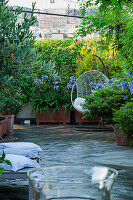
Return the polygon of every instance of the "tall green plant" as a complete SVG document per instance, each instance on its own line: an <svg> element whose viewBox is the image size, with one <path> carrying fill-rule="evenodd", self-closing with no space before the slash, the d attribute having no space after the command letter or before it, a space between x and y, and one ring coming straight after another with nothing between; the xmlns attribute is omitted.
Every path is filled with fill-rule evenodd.
<svg viewBox="0 0 133 200"><path fill-rule="evenodd" d="M0 111L5 111L12 110L14 114L15 113L19 110L22 104L21 100L21 95L20 82L19 80L23 73L28 70L31 71L33 64L36 65L36 54L33 48L34 44L34 40L32 32L30 30L30 26L32 26L36 21L36 19L33 14L35 8L35 4L32 5L32 12L30 16L29 16L25 12L24 17L22 23L18 23L18 16L23 13L22 12L22 8L18 7L14 10L13 11L13 7L9 7L7 4L8 2L7 0L4 0L0 1L0 23L1 27L0 32L0 98L1 106Z"/></svg>
<svg viewBox="0 0 133 200"><path fill-rule="evenodd" d="M69 77L73 75L74 75L75 71L76 71L77 65L76 59L79 57L81 57L80 52L80 50L84 43L84 41L77 40L71 39L64 40L50 39L42 39L44 40L36 41L35 46L37 52L40 53L41 59L46 61L47 64L50 60L55 64L55 67L59 75L63 77L65 83L66 85L69 80Z"/></svg>
<svg viewBox="0 0 133 200"><path fill-rule="evenodd" d="M44 65L44 66L37 69L37 71L34 71L34 76L33 81L31 95L32 93L31 102L31 103L36 112L40 111L41 113L42 109L46 110L46 112L48 112L52 109L54 109L54 111L59 110L61 109L59 108L64 108L65 110L72 109L71 99L70 96L70 92L67 86L68 85L64 83L62 76L59 76L55 66L51 61L46 64L45 62Z"/></svg>
<svg viewBox="0 0 133 200"><path fill-rule="evenodd" d="M131 64L132 56L132 52L130 52L132 47L132 39L133 28L132 24L133 18L132 12L133 6L132 1L128 0L117 0L119 1L111 0L99 0L92 2L91 0L87 0L85 3L81 3L80 7L81 15L83 16L83 20L81 26L79 26L78 35L85 36L94 32L99 34L101 37L101 45L105 47L104 48L110 44L110 41L113 45L113 48L119 50L120 56L124 55L124 59L128 62L128 69L132 69L132 62ZM91 9L94 11L93 14L87 14L87 9ZM102 39L106 38L106 40ZM124 68L124 63L123 66Z"/></svg>
<svg viewBox="0 0 133 200"><path fill-rule="evenodd" d="M18 16L23 13L22 12L22 8L19 7L14 10L16 11L13 11L13 7L10 7L7 5L8 1L4 0L6 1L0 1L0 22L1 26L0 33L0 70L3 75L16 76L24 69L26 69L31 63L32 58L33 60L32 53L32 49L34 41L33 35L31 31L30 30L30 26L32 26L36 21L36 19L33 14L35 4L33 4L31 16L29 17L25 12L24 17L24 18L22 23L18 23Z"/></svg>
<svg viewBox="0 0 133 200"><path fill-rule="evenodd" d="M96 57L92 55L96 55L100 57L106 67L108 74L109 78L113 76L116 72L120 72L121 70L121 69L118 65L118 55L117 51L113 50L110 45L108 50L102 48L102 51L101 48L99 38L90 37L92 38L87 38L85 41L85 43L81 49L80 48L80 52L81 56L77 59L77 66L76 73L77 77L87 71L96 69L104 73L105 74L104 66L103 65L101 61Z"/></svg>
<svg viewBox="0 0 133 200"><path fill-rule="evenodd" d="M92 3L92 1L91 0L87 0L85 3L81 3L80 8L81 13L83 17L83 21L81 27L80 25L79 34L85 36L87 33L98 32L101 36L106 37L107 40L105 40L109 43L111 39L112 39L115 45L120 46L121 46L120 39L121 35L120 37L121 31L122 33L124 29L127 21L124 17L124 14L128 12L131 13L131 6L133 4L129 1L125 0L120 0L116 1L112 0L98 0ZM94 14L91 14L87 15L87 11L88 9L92 9L95 11ZM129 18L127 15L126 18L127 16L129 20ZM124 21L125 19L125 23Z"/></svg>
<svg viewBox="0 0 133 200"><path fill-rule="evenodd" d="M121 39L122 47L120 50L119 61L121 65L122 67L123 65L125 69L130 71L133 72L133 38L132 40L133 36L133 15L131 15L127 18L131 19L126 23L125 29L121 35Z"/></svg>
<svg viewBox="0 0 133 200"><path fill-rule="evenodd" d="M130 102L128 102L124 105L120 107L120 109L114 112L114 120L122 131L122 132L125 136L125 137L129 138L127 137L133 136L133 97L132 99L131 97Z"/></svg>

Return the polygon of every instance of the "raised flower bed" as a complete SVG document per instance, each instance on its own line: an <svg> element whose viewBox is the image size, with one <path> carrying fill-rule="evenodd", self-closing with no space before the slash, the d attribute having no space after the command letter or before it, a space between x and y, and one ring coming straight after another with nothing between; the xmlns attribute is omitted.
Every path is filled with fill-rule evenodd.
<svg viewBox="0 0 133 200"><path fill-rule="evenodd" d="M51 63L46 64L46 69L48 68L47 67L52 69L54 71L53 72L45 70L46 71L44 71L40 69L37 74L35 73L34 79L33 84L34 82L34 86L32 92L32 99L31 103L32 107L36 112L36 120L37 124L42 123L70 123L70 113L72 109L71 98L71 90L68 89L67 82L68 82L65 78L58 75L56 74L59 73L54 70L54 65Z"/></svg>
<svg viewBox="0 0 133 200"><path fill-rule="evenodd" d="M70 113L68 110L66 113L64 109L56 110L54 114L54 109L51 109L50 112L46 113L46 111L42 110L40 114L40 110L37 114L36 117L36 122L37 124L42 123L64 123L62 124L70 123Z"/></svg>

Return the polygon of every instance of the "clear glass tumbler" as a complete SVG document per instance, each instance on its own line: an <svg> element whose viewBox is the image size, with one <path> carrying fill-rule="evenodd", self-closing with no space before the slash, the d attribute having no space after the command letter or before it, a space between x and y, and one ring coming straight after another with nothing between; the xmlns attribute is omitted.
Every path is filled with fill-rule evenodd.
<svg viewBox="0 0 133 200"><path fill-rule="evenodd" d="M29 170L28 173L27 173L31 183L33 192L34 200L110 200L110 192L114 181L118 174L118 172L114 169L106 167L101 166L91 167L83 166L79 167L75 166L58 166L56 167L49 167L33 169Z"/></svg>

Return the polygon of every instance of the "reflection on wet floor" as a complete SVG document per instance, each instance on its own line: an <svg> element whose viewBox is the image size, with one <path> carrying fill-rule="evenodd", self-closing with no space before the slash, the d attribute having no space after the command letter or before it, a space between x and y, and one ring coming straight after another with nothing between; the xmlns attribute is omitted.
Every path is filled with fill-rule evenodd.
<svg viewBox="0 0 133 200"><path fill-rule="evenodd" d="M40 155L41 160L40 161L40 166L64 166L62 165L77 166L86 165L90 166L99 165L96 161L96 159L102 157L103 153L109 153L109 156L113 152L121 151L127 147L121 147L117 146L114 137L113 132L87 132L77 131L73 129L73 126L67 125L68 126L56 125L35 125L31 126L25 125L16 125L13 133L6 136L3 141L5 142L14 141L21 141L34 142L42 147L43 151ZM133 170L125 167L119 168L116 164L110 167L113 167L119 171L119 175L117 179L114 184L111 194L111 200L133 200ZM0 200L28 200L28 181L20 180L16 181L16 180L10 180L5 181L0 181Z"/></svg>

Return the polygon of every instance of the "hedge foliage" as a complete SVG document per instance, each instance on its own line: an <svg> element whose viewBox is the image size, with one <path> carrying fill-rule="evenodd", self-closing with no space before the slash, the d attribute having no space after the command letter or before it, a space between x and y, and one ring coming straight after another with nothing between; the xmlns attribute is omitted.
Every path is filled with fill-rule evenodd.
<svg viewBox="0 0 133 200"><path fill-rule="evenodd" d="M86 41L82 40L82 41L74 39L68 39L63 41L58 39L43 39L35 42L35 48L38 54L39 52L40 54L40 58L46 62L47 64L50 60L54 63L59 74L62 78L62 81L64 78L64 83L68 82L70 76L75 75L78 77L85 72L91 70L96 69L104 73L105 75L105 72L103 66L101 62L98 58L95 58L95 62L94 63L92 54L98 55L103 61L107 69L110 78L111 77L115 74L115 73L120 71L121 70L119 66L118 65L117 56L117 52L112 49L110 45L110 48L105 50L104 45L104 41L102 41L103 43L103 49L101 49L101 40L100 42L98 38L88 38Z"/></svg>
<svg viewBox="0 0 133 200"><path fill-rule="evenodd" d="M92 55L96 55L100 57L102 60L107 70L108 74L110 78L117 72L121 71L121 69L118 64L117 53L117 52L112 49L111 44L110 46L107 50L104 45L104 41L101 41L100 42L99 38L87 38L84 45L80 50L80 54L81 56L77 61L77 65L76 75L79 76L83 73L87 71L95 69L100 71L104 73L105 74L104 68L101 61L96 57L94 57L94 61ZM101 42L103 43L103 46L101 48Z"/></svg>
<svg viewBox="0 0 133 200"><path fill-rule="evenodd" d="M68 83L69 79L69 77L75 74L77 66L77 58L80 57L81 57L80 50L82 47L84 43L84 41L69 39L62 41L63 40L53 39L41 39L43 40L36 41L35 46L37 52L41 54L41 59L46 61L47 62L51 60L55 65L56 67L56 69L61 77L65 79L63 80Z"/></svg>

